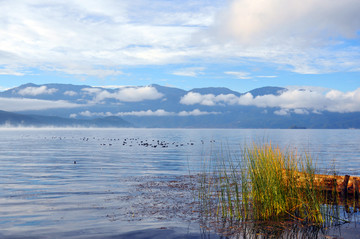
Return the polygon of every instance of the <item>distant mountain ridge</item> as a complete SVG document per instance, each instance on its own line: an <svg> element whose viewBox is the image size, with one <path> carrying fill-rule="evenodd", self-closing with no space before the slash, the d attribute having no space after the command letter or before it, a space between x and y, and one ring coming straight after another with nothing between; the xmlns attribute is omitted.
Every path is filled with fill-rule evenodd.
<svg viewBox="0 0 360 239"><path fill-rule="evenodd" d="M261 96L266 95L270 95L270 94L274 95L278 95L288 90L286 88L278 87L261 87L263 88L258 88L250 91L247 93L251 93L253 97Z"/></svg>
<svg viewBox="0 0 360 239"><path fill-rule="evenodd" d="M87 120L81 119L71 119L53 116L30 115L26 115L9 112L3 111L0 110L0 126L15 127L101 127L133 127L130 123L118 117L108 117L92 119Z"/></svg>
<svg viewBox="0 0 360 239"><path fill-rule="evenodd" d="M31 83L27 83L0 93L0 97L23 97L25 94L21 94L22 90L29 88L36 88L45 87L49 90L56 89L56 91L49 94L38 94L36 95L26 94L26 98L49 99L55 100L58 99L64 99L64 92L74 92L78 94L84 89L99 89L106 90L113 93L118 89L110 88L97 87L86 85L59 84L54 83L50 84L46 84L38 85ZM159 92L163 92L167 95L178 96L182 96L189 92L196 92L202 94L212 94L216 95L225 94L233 94L239 96L245 94L249 92L254 96L270 94L278 94L278 92L286 90L286 88L278 87L270 87L272 86L258 88L247 92L241 93L234 91L224 87L217 87L195 88L188 91L183 90L178 88L162 86L155 84L154 84L148 86L156 88ZM76 98L75 95L72 95L72 99Z"/></svg>
<svg viewBox="0 0 360 239"><path fill-rule="evenodd" d="M272 86L262 87L246 92L237 92L227 88L219 87L196 88L191 90L186 90L154 84L146 86L126 86L117 88L95 87L87 85L55 84L48 84L38 85L30 83L0 92L0 125L63 126L108 127L144 127L167 128L298 128L360 128L360 112L346 113L320 112L297 108L297 112L277 107L258 106L251 104L246 104L247 100L259 99L264 96L271 100L289 90L285 88ZM243 99L242 103L237 103Z"/></svg>
<svg viewBox="0 0 360 239"><path fill-rule="evenodd" d="M228 94L232 94L238 96L242 95L241 93L234 91L224 87L208 87L204 88L195 88L191 90L190 91L190 92L194 92L202 94L212 94L217 95L224 94L224 95Z"/></svg>

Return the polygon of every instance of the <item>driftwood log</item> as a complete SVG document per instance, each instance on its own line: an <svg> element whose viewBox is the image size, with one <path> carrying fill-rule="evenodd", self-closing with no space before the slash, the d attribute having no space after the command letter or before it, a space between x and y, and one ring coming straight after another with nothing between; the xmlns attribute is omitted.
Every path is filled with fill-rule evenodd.
<svg viewBox="0 0 360 239"><path fill-rule="evenodd" d="M356 177L348 175L343 176L335 175L329 175L315 174L313 183L315 187L319 188L319 190L330 192L334 192L335 191L344 197L350 196L356 198L354 199L359 199L360 177ZM302 172L297 172L296 174L298 181L300 185L304 184L306 180L308 180L306 176Z"/></svg>

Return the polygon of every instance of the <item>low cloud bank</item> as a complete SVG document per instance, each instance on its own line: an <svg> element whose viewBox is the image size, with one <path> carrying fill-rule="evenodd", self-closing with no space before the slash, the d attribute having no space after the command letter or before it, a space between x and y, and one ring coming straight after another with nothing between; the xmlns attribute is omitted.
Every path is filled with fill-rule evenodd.
<svg viewBox="0 0 360 239"><path fill-rule="evenodd" d="M73 91L66 91L65 90L64 95L69 96L73 96L77 95L77 92Z"/></svg>
<svg viewBox="0 0 360 239"><path fill-rule="evenodd" d="M275 112L276 114L285 115L290 112L298 114L318 113L322 111L337 112L337 113L360 112L360 87L354 91L347 92L343 92L336 90L331 90L324 92L314 91L310 89L294 89L288 90L278 95L266 95L254 97L250 92L240 96L236 96L232 94L222 94L218 95L208 94L203 95L195 92L190 92L181 98L180 103L187 105L195 105L197 104L209 106L224 105L238 105L264 107L277 107L283 109Z"/></svg>
<svg viewBox="0 0 360 239"><path fill-rule="evenodd" d="M27 87L18 91L18 95L19 94L23 96L35 96L45 94L52 94L58 91L58 90L54 88L50 88L50 89L45 86L41 86L39 87Z"/></svg>
<svg viewBox="0 0 360 239"><path fill-rule="evenodd" d="M79 115L81 116L90 117L94 117L94 116L98 117L119 116L160 116L158 117L165 116L178 116L182 117L189 116L199 116L203 115L220 114L219 112L210 112L200 111L199 109L195 109L191 111L171 112L166 111L162 109L159 109L154 111L150 110L137 111L125 112L112 113L110 112L95 112L85 111L81 112L77 115L78 114L73 114L69 117L75 118Z"/></svg>
<svg viewBox="0 0 360 239"><path fill-rule="evenodd" d="M163 94L162 94L156 90L156 88L150 86L146 86L144 87L125 87L121 88L114 92L113 93L99 88L87 88L81 89L85 92L91 95L93 95L93 100L97 103L102 101L106 99L113 99L124 102L138 102L146 100L154 100L159 99L163 97Z"/></svg>
<svg viewBox="0 0 360 239"><path fill-rule="evenodd" d="M14 112L33 110L45 110L49 109L70 108L75 108L84 106L85 105L81 105L62 100L53 101L47 100L32 99L24 98L2 98L1 96L0 101L0 109L5 111Z"/></svg>

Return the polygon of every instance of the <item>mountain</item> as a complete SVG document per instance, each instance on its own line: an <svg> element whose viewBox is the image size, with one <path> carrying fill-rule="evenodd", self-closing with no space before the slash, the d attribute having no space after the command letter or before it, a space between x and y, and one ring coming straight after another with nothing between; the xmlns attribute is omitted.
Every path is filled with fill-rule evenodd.
<svg viewBox="0 0 360 239"><path fill-rule="evenodd" d="M45 127L49 126L54 127L131 127L132 125L128 122L124 120L119 117L108 117L92 119L87 120L81 119L71 119L53 116L30 115L26 115L8 112L0 110L0 126L19 127Z"/></svg>
<svg viewBox="0 0 360 239"><path fill-rule="evenodd" d="M38 85L31 83L0 92L0 118L0 124L43 126L67 126L126 127L130 126L137 127L176 128L309 128L360 128L360 112L331 112L324 110L319 111L314 108L283 108L285 98L282 94L290 91L286 88L271 86L259 88L246 92L238 92L222 87L197 88L188 90L154 84L146 86L127 86L115 88L95 87L87 85L55 84ZM294 95L310 93L303 89L299 89ZM294 105L294 99L290 98L290 105Z"/></svg>
<svg viewBox="0 0 360 239"><path fill-rule="evenodd" d="M28 83L15 88L10 89L0 93L0 97L24 97L33 99L56 100L79 100L78 94L82 89L91 88L91 86L83 85L59 84L51 84L37 85L32 83Z"/></svg>
<svg viewBox="0 0 360 239"><path fill-rule="evenodd" d="M206 88L196 88L191 90L191 92L194 92L199 93L204 95L207 94L219 95L224 94L222 95L232 94L240 97L241 93L234 91L230 90L230 89L223 87L208 87Z"/></svg>
<svg viewBox="0 0 360 239"><path fill-rule="evenodd" d="M288 90L287 89L280 87L262 87L250 91L247 93L251 93L253 96L254 97L268 95L279 95L284 92Z"/></svg>

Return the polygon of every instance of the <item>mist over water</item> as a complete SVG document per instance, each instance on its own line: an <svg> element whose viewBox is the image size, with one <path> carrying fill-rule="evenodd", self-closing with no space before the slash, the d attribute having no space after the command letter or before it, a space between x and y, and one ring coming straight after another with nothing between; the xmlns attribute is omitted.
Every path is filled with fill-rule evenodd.
<svg viewBox="0 0 360 239"><path fill-rule="evenodd" d="M325 171L335 171L340 174L360 175L360 130L301 130L227 129L51 129L20 129L2 128L0 134L0 237L22 236L51 238L52 237L95 238L109 237L126 233L130 236L132 232L149 229L170 228L175 238L178 234L177 228L187 228L183 234L196 236L199 232L199 224L176 218L165 220L158 220L154 217L135 220L129 212L133 204L139 203L127 199L133 194L134 185L150 181L154 178L159 177L171 180L175 177L198 173L201 169L201 163L204 158L215 157L223 151L239 156L244 145L254 142L271 142L285 148L298 149L299 153L307 152L316 159L318 167Z"/></svg>

